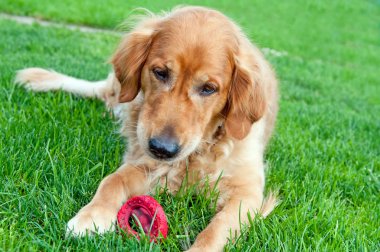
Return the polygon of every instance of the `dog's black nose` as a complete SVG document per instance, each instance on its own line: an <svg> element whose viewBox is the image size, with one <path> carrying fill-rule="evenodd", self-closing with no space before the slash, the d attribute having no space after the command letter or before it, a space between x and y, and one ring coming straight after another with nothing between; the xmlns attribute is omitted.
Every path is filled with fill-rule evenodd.
<svg viewBox="0 0 380 252"><path fill-rule="evenodd" d="M173 157L177 155L180 149L180 148L176 139L175 138L167 137L154 137L156 138L151 138L149 141L149 149L152 154L159 159L168 159Z"/></svg>

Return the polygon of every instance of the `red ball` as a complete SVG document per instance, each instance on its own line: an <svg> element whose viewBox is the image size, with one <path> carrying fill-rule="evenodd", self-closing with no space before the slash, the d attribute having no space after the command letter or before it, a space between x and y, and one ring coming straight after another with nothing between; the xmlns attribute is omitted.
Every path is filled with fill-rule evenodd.
<svg viewBox="0 0 380 252"><path fill-rule="evenodd" d="M166 239L168 231L168 226L166 216L164 211L162 207L154 198L150 196L145 195L143 196L135 196L130 199L122 206L117 215L118 225L122 229L126 232L135 236L139 238L138 232L131 227L130 223L135 221L134 215L137 217L146 235L150 236L150 240L156 241L160 234Z"/></svg>

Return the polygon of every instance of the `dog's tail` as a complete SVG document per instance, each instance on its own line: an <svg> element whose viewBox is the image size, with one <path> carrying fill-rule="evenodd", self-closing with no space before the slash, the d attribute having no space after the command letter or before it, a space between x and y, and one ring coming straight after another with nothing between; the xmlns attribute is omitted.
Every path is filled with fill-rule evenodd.
<svg viewBox="0 0 380 252"><path fill-rule="evenodd" d="M17 72L15 79L15 83L22 85L26 88L38 92L45 92L58 90L62 90L79 96L97 98L103 100L109 108L118 105L118 98L120 90L120 83L115 79L113 74L110 74L106 80L96 81L93 82L72 77L50 70L39 68L26 68Z"/></svg>
<svg viewBox="0 0 380 252"><path fill-rule="evenodd" d="M272 192L270 192L266 198L264 200L260 210L261 215L265 218L269 215L280 202L277 198L276 193Z"/></svg>

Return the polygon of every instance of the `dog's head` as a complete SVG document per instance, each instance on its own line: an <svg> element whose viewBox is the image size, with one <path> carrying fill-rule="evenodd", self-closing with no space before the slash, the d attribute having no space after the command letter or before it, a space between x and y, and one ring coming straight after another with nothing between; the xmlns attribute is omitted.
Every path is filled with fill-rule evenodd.
<svg viewBox="0 0 380 252"><path fill-rule="evenodd" d="M253 123L262 117L265 109L265 99L262 85L260 79L260 63L255 59L257 52L235 24L222 14L216 11L198 7L185 7L177 10L163 17L151 17L144 20L126 35L112 59L116 77L121 83L119 102L128 102L134 99L141 90L144 99L137 125L137 135L139 143L151 157L161 160L170 161L182 159L194 151L203 139L207 139L213 134L220 123L224 124L227 134L231 137L237 139L243 139L249 132Z"/></svg>

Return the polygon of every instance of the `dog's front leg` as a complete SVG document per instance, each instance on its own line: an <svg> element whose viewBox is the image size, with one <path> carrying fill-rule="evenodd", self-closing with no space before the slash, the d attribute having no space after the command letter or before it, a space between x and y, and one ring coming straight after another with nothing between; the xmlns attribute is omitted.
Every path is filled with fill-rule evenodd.
<svg viewBox="0 0 380 252"><path fill-rule="evenodd" d="M252 218L259 212L263 200L264 176L256 176L253 181L243 182L247 179L243 177L234 177L224 181L221 181L220 190L222 194L224 190L228 190L228 195L221 207L221 209L214 217L209 225L197 237L193 245L188 251L195 252L195 251L208 252L222 251L231 233L233 238L235 234L240 234L240 226L248 222L248 217L247 213L249 212Z"/></svg>
<svg viewBox="0 0 380 252"><path fill-rule="evenodd" d="M127 200L132 195L143 194L147 192L149 185L146 178L146 174L144 169L126 164L122 166L114 173L103 179L96 193L91 202L82 208L67 224L67 234L70 234L78 236L85 235L86 233L90 234L94 232L101 233L114 229L117 213L123 202Z"/></svg>

